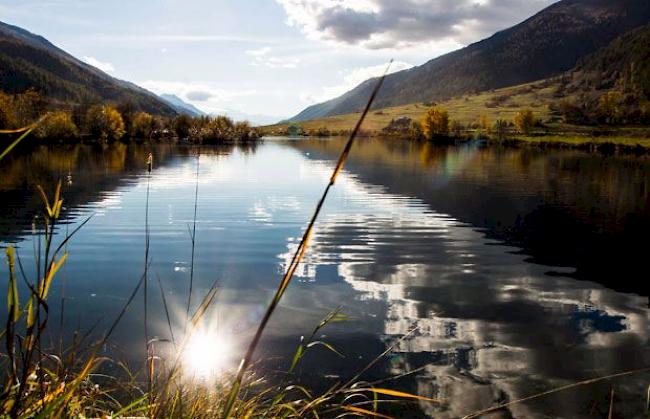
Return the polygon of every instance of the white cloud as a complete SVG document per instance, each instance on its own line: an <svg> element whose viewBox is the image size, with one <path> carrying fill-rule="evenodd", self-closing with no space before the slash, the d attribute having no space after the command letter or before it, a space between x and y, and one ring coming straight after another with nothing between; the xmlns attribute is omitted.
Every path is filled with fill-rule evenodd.
<svg viewBox="0 0 650 419"><path fill-rule="evenodd" d="M84 56L82 59L83 61L92 66L97 68L102 71L107 73L111 73L115 71L114 67L111 63L107 62L103 62L93 57L89 56Z"/></svg>
<svg viewBox="0 0 650 419"><path fill-rule="evenodd" d="M209 100L212 96L212 92L208 91L198 90L194 90L186 93L185 94L188 100L190 100L200 102L204 102Z"/></svg>
<svg viewBox="0 0 650 419"><path fill-rule="evenodd" d="M244 36L216 35L205 34L201 35L171 34L149 34L145 35L133 34L98 34L90 34L81 39L90 43L115 44L120 44L165 43L254 43L271 44L284 42L287 40L281 39L277 39Z"/></svg>
<svg viewBox="0 0 650 419"><path fill-rule="evenodd" d="M269 57L268 59L264 60L263 64L270 68L279 68L292 69L297 68L300 62L299 58L289 57Z"/></svg>
<svg viewBox="0 0 650 419"><path fill-rule="evenodd" d="M300 96L301 101L308 104L319 103L339 96L352 89L368 79L382 75L386 68L386 64L379 64L379 65L356 68L342 73L342 83L336 85L323 87L321 90L315 93L303 92ZM393 73L414 67L409 63L400 61L396 61L391 65L389 73Z"/></svg>
<svg viewBox="0 0 650 419"><path fill-rule="evenodd" d="M174 81L147 80L137 84L157 94L173 94L185 101L192 104L209 113L219 113L234 105L238 105L237 100L243 97L255 96L259 92L254 89L224 89L212 83L182 82Z"/></svg>
<svg viewBox="0 0 650 419"><path fill-rule="evenodd" d="M276 0L285 9L288 24L299 28L308 38L361 46L369 49L402 48L432 41L452 40L463 43L474 41L519 22L557 0L358 0Z"/></svg>
<svg viewBox="0 0 650 419"><path fill-rule="evenodd" d="M247 49L246 54L249 55L256 57L261 57L266 55L271 51L271 47L263 47L258 49L248 50Z"/></svg>
<svg viewBox="0 0 650 419"><path fill-rule="evenodd" d="M269 47L263 47L258 49L248 50L244 53L253 57L253 61L249 62L253 66L265 66L269 68L279 68L292 69L297 68L301 60L295 57L281 56L270 56L272 49Z"/></svg>

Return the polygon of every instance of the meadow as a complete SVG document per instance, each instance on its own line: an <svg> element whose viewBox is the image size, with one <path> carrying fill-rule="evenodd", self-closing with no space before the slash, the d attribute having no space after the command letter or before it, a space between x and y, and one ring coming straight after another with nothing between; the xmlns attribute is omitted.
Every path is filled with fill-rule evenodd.
<svg viewBox="0 0 650 419"><path fill-rule="evenodd" d="M554 80L546 80L512 87L465 95L436 103L414 103L400 106L371 110L361 129L368 135L382 135L382 130L393 121L406 118L417 122L421 121L429 107L433 106L448 111L451 123L458 122L463 126L460 138L496 138L491 128L499 119L511 124L519 112L531 110L540 124L528 135L518 133L511 127L507 135L508 139L530 145L543 143L570 146L581 146L611 144L629 147L650 148L650 132L646 126L588 126L565 122L557 109L552 109L554 104L558 105L563 101L571 101L576 99L575 95L557 96L558 86ZM299 127L303 135L317 135L324 132L334 135L347 133L352 129L360 114L353 113L294 123L283 123L262 127L262 131L267 135L286 135L291 126Z"/></svg>

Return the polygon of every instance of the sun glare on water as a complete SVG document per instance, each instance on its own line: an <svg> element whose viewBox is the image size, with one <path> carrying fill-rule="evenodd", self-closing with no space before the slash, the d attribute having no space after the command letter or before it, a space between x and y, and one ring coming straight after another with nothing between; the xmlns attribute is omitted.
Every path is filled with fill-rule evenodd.
<svg viewBox="0 0 650 419"><path fill-rule="evenodd" d="M191 378L192 377L207 380L216 378L224 369L231 352L231 348L228 340L223 337L213 333L201 332L196 332L190 339L184 351L184 360L185 370Z"/></svg>

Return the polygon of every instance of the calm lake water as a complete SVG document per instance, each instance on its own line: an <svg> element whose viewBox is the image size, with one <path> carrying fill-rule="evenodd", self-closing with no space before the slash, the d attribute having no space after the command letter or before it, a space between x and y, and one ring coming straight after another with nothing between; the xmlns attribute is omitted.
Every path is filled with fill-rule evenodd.
<svg viewBox="0 0 650 419"><path fill-rule="evenodd" d="M259 368L270 375L287 369L301 335L308 335L321 318L338 306L350 319L326 327L320 337L344 353L344 359L320 347L307 354L301 367L301 381L321 388L350 377L392 344L396 349L363 377L369 380L415 372L382 385L445 400L443 406L426 404L393 413L408 416L458 417L489 406L589 378L650 366L649 252L650 222L650 156L588 154L576 151L482 147L478 144L443 146L371 139L359 140L321 215L310 249L262 342ZM320 196L343 145L342 139L318 140L270 140L246 148L161 145L60 146L21 150L2 162L0 184L0 246L17 245L27 275L33 277L35 237L31 222L40 209L35 184L52 191L58 178L64 179L65 217L69 224L59 226L59 237L93 213L93 218L68 245L69 259L54 286L51 302L53 337L58 334L61 296L65 295L64 334L110 325L144 271L146 194L150 187L149 219L151 234L149 287L151 335L169 338L158 279L162 285L177 332L181 329L188 292L191 246L188 226L192 225L197 161L199 169L195 266L194 308L215 280L221 289L206 326L217 331L233 354L247 343ZM514 406L491 417L605 417L609 408L610 389L614 387L616 417L642 417L650 376L648 372L575 389ZM115 356L135 361L143 358L143 295L137 296L107 349ZM149 177L144 163L149 152L154 154L154 169ZM3 282L8 272L3 262L0 272Z"/></svg>

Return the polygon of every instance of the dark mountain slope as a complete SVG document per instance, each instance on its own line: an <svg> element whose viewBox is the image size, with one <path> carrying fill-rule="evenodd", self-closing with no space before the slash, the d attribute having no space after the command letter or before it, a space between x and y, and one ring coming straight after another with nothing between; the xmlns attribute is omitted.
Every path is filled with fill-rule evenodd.
<svg viewBox="0 0 650 419"><path fill-rule="evenodd" d="M549 7L518 25L497 33L491 37L462 49L439 57L417 67L389 75L375 103L375 109L417 102L438 101L454 96L470 92L481 91L516 85L557 75L574 67L580 59L604 47L617 37L627 32L650 22L650 0L563 0ZM358 111L366 102L375 80L371 79L336 99L309 107L290 120L299 121Z"/></svg>
<svg viewBox="0 0 650 419"><path fill-rule="evenodd" d="M650 99L650 24L634 30L618 38L606 47L582 60L572 72L570 78L566 78L569 91L579 90L586 92L594 90L605 90L614 88L624 92L628 91L638 93L645 97Z"/></svg>
<svg viewBox="0 0 650 419"><path fill-rule="evenodd" d="M152 93L131 83L116 79L99 70L81 61L50 43L45 38L33 34L21 28L0 22L0 90L10 93L21 93L28 89L33 88L51 101L69 104L96 102L129 102L137 109L160 115L172 115L176 113L174 109Z"/></svg>

